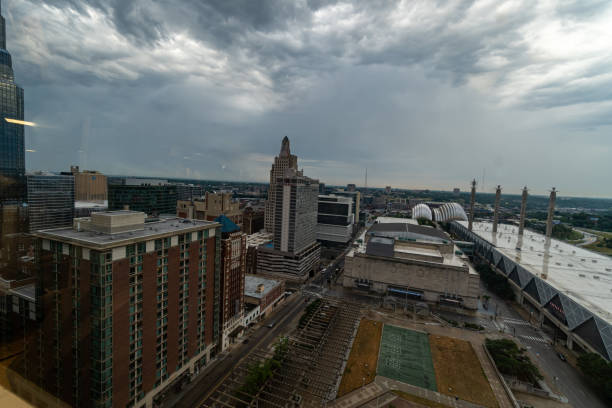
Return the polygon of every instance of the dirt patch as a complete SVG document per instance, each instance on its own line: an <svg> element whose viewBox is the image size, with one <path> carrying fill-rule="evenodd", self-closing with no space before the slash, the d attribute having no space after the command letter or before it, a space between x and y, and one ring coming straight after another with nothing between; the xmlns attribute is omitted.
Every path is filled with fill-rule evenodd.
<svg viewBox="0 0 612 408"><path fill-rule="evenodd" d="M392 392L399 396L402 399L418 404L418 406L421 406L433 408L448 408L448 406L444 404L436 402L417 396L404 392L397 390L393 390Z"/></svg>
<svg viewBox="0 0 612 408"><path fill-rule="evenodd" d="M337 396L340 397L360 387L373 381L376 375L376 369L383 323L374 321L362 319L359 326L340 385Z"/></svg>
<svg viewBox="0 0 612 408"><path fill-rule="evenodd" d="M470 343L459 339L441 336L430 335L429 339L439 392L454 397L488 407L495 408L498 404L490 385L479 362L478 358Z"/></svg>

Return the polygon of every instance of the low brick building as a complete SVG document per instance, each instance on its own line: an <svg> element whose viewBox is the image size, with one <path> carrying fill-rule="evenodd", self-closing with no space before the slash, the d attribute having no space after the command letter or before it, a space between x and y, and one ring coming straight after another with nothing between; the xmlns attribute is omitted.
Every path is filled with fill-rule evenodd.
<svg viewBox="0 0 612 408"><path fill-rule="evenodd" d="M254 275L246 275L245 280L245 303L253 305L259 306L260 310L260 316L264 316L270 310L275 307L277 303L283 299L285 290L285 285L283 281L268 279Z"/></svg>

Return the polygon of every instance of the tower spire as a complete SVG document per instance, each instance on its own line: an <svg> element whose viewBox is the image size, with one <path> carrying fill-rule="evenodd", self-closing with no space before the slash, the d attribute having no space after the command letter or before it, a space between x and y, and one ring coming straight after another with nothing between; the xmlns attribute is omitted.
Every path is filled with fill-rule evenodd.
<svg viewBox="0 0 612 408"><path fill-rule="evenodd" d="M290 142L288 137L286 136L285 136L282 141L281 145L280 154L281 157L286 157L290 155Z"/></svg>

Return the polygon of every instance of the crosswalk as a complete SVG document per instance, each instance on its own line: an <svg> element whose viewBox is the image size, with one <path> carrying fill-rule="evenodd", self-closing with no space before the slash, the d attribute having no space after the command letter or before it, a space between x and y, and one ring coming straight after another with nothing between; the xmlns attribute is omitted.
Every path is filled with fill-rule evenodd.
<svg viewBox="0 0 612 408"><path fill-rule="evenodd" d="M530 323L524 320L511 318L504 318L503 322L506 323L514 325L519 325L530 326Z"/></svg>
<svg viewBox="0 0 612 408"><path fill-rule="evenodd" d="M548 341L544 338L537 336L521 335L517 336L522 339L527 341L531 341L540 343L544 344L548 344Z"/></svg>

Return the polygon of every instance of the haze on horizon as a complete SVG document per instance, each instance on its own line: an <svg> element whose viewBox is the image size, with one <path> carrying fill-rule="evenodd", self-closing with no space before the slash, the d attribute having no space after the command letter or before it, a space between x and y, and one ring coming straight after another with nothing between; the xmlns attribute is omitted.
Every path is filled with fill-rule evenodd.
<svg viewBox="0 0 612 408"><path fill-rule="evenodd" d="M40 126L26 129L27 167L31 170L67 170L72 163L111 174L265 182L283 136L290 136L291 146L306 174L330 185L362 184L367 166L369 186L443 190L468 189L471 178L480 179L485 168L487 193L500 183L506 193L517 193L526 184L532 194L546 194L553 185L565 196L612 197L612 138L612 23L612 3L604 0L526 1L389 1L264 0L260 1L188 0L165 2L149 0L3 0L1 9L7 21L7 40L17 82L25 89L26 119Z"/></svg>

